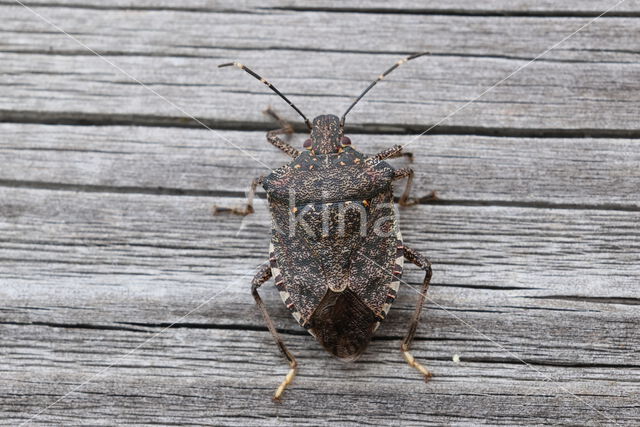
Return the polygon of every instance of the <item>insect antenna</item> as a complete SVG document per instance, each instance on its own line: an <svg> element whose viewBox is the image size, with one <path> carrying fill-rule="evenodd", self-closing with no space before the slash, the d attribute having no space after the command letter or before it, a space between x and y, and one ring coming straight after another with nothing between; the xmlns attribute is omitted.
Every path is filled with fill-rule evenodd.
<svg viewBox="0 0 640 427"><path fill-rule="evenodd" d="M426 55L430 54L430 52L421 52L409 56L398 61L391 67L384 72L365 89L358 97L349 107L346 111L341 118L340 123L341 128L344 127L345 120L346 116L351 110L368 92L371 89L381 80L385 78L390 73L401 65L413 59Z"/></svg>
<svg viewBox="0 0 640 427"><path fill-rule="evenodd" d="M242 64L238 62L231 62L218 65L218 69L219 68L230 66L234 66L246 72L255 78L259 80L267 86L274 92L287 102L304 120L306 125L310 129L312 128L311 124L309 120L293 103L274 86L269 82L265 79L247 67Z"/></svg>

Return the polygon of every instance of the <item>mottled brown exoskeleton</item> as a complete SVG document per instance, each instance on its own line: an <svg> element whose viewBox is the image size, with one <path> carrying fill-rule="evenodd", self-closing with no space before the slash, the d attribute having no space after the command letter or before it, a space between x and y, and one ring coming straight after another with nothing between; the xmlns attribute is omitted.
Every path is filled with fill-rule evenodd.
<svg viewBox="0 0 640 427"><path fill-rule="evenodd" d="M385 159L402 156L402 147L397 145L374 155L367 156L351 147L351 140L343 134L346 114L373 86L401 64L425 54L420 53L398 61L369 85L340 118L333 115L319 115L311 123L303 113L270 83L248 68L238 62L219 65L238 67L261 81L281 97L302 116L311 133L300 152L278 136L292 133L292 128L271 110L266 111L282 124L281 129L267 132L267 140L293 158L291 162L252 182L246 205L240 208L215 208L216 213L227 212L245 215L253 212L253 197L258 184L262 184L266 191L272 218L272 230L269 264L262 267L252 282L252 293L270 331L290 366L290 371L273 396L277 401L297 373L297 362L280 338L258 293L258 288L272 277L284 303L301 326L307 329L328 352L343 360L353 361L364 352L374 332L385 318L397 294L405 258L425 271L421 292L407 333L401 345L401 351L408 363L429 379L432 374L414 359L409 349L417 327L431 276L431 264L426 258L403 243L394 206L392 183L397 179L408 178L405 189L399 200L400 205L409 205L416 202L408 197L414 172L410 168L394 169Z"/></svg>

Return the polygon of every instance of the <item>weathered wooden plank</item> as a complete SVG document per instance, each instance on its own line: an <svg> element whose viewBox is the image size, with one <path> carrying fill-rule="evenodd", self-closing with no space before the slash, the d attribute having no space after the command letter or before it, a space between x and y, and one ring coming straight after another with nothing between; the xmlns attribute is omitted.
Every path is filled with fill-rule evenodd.
<svg viewBox="0 0 640 427"><path fill-rule="evenodd" d="M267 1L249 0L222 1L202 0L182 0L178 6L174 1L166 0L49 0L45 1L29 1L29 6L52 6L81 7L107 9L113 8L134 9L152 9L197 11L201 13L235 10L248 10L277 8L310 10L357 11L375 11L395 13L439 13L462 14L490 14L494 13L507 14L540 14L578 16L582 14L592 14L601 13L615 5L616 1L606 0L572 0L560 2L549 0L538 0L534 2L526 0L490 0L479 2L468 0L430 1L426 7L424 3L413 0L401 0L391 3L381 0L363 0L346 4L342 1L334 0L313 1L307 0L271 0ZM613 9L609 14L631 13L640 11L640 2L636 0L626 0ZM11 4L8 0L5 4Z"/></svg>
<svg viewBox="0 0 640 427"><path fill-rule="evenodd" d="M181 332L175 342L164 336L140 362L120 363L112 375L46 412L44 421L79 424L90 413L132 422L223 422L262 423L275 413L317 421L313 416L293 414L299 402L313 400L312 412L329 411L331 419L352 422L357 418L334 405L336 399L349 402L371 422L384 422L390 412L401 412L404 423L445 420L520 423L557 418L569 421L607 420L572 397L548 386L539 373L517 365L518 360L498 346L488 344L460 322L460 318L548 375L561 380L563 387L620 422L632 423L637 409L637 299L638 259L637 212L447 206L422 206L403 213L403 228L407 241L432 257L436 272L425 316L416 344L416 355L426 361L443 381L436 390L425 387L399 359L396 342L403 333L416 296L406 287L363 363L345 368L329 359L295 326L270 285L263 291L272 313L301 358L303 369L285 409L273 407L267 398L285 371L247 292L250 269L267 257L268 221L264 205L242 225L237 218L209 216L211 203L239 203L239 199L200 197L82 192L3 188L0 230L0 289L3 353L11 392L0 403L9 423L41 409L93 373L142 342L135 337L158 331L161 325L180 320ZM224 288L225 292L184 320L178 319ZM466 371L448 362L453 354L461 354ZM408 281L415 285L421 277L409 268ZM394 399L382 398L378 387L390 389ZM246 407L253 407L259 419L247 419ZM434 402L437 411L424 410L424 399ZM197 340L191 334L194 328L206 328ZM243 344L226 349L238 335ZM223 342L223 349L211 348L211 343ZM177 350L182 356L174 356L164 346ZM107 364L95 359L112 355ZM36 328L32 339L24 330ZM535 409L522 411L525 402Z"/></svg>
<svg viewBox="0 0 640 427"><path fill-rule="evenodd" d="M211 202L238 202L232 199L3 189L0 198L6 201L2 210L0 266L3 375L8 391L0 404L4 419L10 423L37 412L109 364L117 362L105 378L91 383L43 414L43 421L81 424L87 413L102 413L107 421L220 423L263 424L276 415L318 423L321 419L298 410L301 402L314 401L308 412L328 414L328 419L354 423L365 412L369 423L400 418L404 423L484 420L493 423L524 423L556 418L570 422L615 421L632 423L637 409L638 370L634 349L638 347L636 286L638 276L637 217L636 213L567 211L534 209L447 207L419 207L421 213L402 217L406 240L432 256L437 274L414 350L438 375L427 387L401 361L396 348L416 297L405 287L392 314L361 363L345 366L327 358L314 342L295 326L270 285L263 290L270 309L302 364L301 374L281 408L273 405L268 398L285 370L247 292L250 268L264 259L269 224L263 207L237 236L238 219L208 216ZM116 360L166 324L179 320L180 328L168 331L125 361ZM520 366L513 355L486 341L458 320L462 319L538 369ZM180 318L229 285L225 292L184 320ZM335 405L335 398L359 408L353 415ZM462 355L462 365L450 363L453 353ZM414 284L420 277L409 269L408 280ZM561 381L561 389L545 380L546 376ZM250 419L246 407L253 407Z"/></svg>
<svg viewBox="0 0 640 427"><path fill-rule="evenodd" d="M423 59L400 70L378 88L351 114L349 123L377 128L422 131L457 109L574 30L567 19L464 17L427 17L397 14L385 20L374 14L359 14L356 26L347 14L315 13L227 14L167 13L151 11L137 12L44 8L40 11L62 26L71 25L84 42L101 53L115 55L110 60L188 112L214 125L266 123L258 111L269 103L280 102L264 87L233 70L216 70L217 63L238 58L256 68L292 97L310 115L321 112L340 112L373 77L404 53L434 47L433 51L443 55ZM550 53L549 59L530 66L442 124L473 132L503 132L569 129L585 132L636 132L636 100L640 71L635 53L624 46L635 46L637 33L634 18L616 18L599 22ZM141 116L162 121L157 116L184 117L184 113L160 99L62 34L58 35L50 27L20 7L2 7L8 18L2 21L4 34L1 66L3 93L0 103L3 117L20 120L56 119L70 112L75 119ZM364 29L376 30L380 51L371 53L369 42L375 35L354 36ZM415 29L406 33L407 41L397 35L398 27ZM301 51L314 51L301 63ZM265 49L277 49L275 60L273 53L265 54ZM335 27L347 29L336 34ZM577 28L584 20L575 19ZM120 22L116 30L111 23Z"/></svg>
<svg viewBox="0 0 640 427"><path fill-rule="evenodd" d="M223 50L256 51L264 56L266 51L277 58L282 50L297 50L298 60L289 63L288 72L294 72L292 64L316 70L316 75L323 75L327 64L337 66L336 62L312 60L323 52L372 53L400 55L427 50L435 54L451 56L495 56L507 59L530 59L550 48L593 19L585 17L550 17L542 19L533 17L473 16L366 13L294 12L283 10L266 10L259 13L222 12L210 14L153 10L106 10L39 7L33 10L100 53L124 55L191 56L210 58ZM603 17L546 54L541 60L592 62L608 61L638 63L638 53L633 49L638 43L637 18L611 18ZM1 51L88 55L86 49L20 5L0 6L4 18L0 24L3 35ZM300 61L300 51L308 51L304 61ZM347 70L358 70L357 64L348 64ZM381 72L362 69L374 76ZM412 31L398 31L406 27ZM272 58L272 66L278 65Z"/></svg>
<svg viewBox="0 0 640 427"><path fill-rule="evenodd" d="M191 122L187 115L195 116L214 127L261 127L272 126L260 111L270 104L286 107L284 103L260 83L234 69L216 69L216 65L226 60L240 58L265 74L310 116L323 113L340 114L373 77L399 57L394 55L327 53L316 56L303 66L290 69L287 64L295 63L300 52L282 51L277 62L270 56L255 52L226 51L209 58L180 58L116 57L113 62L171 102L164 100L94 56L73 56L2 54L1 68L3 89L0 105L2 117L17 121L64 120L108 122L112 120L149 121L155 124L182 124ZM524 63L487 58L457 58L433 57L405 67L378 88L349 115L348 126L364 127L372 131L398 131L419 134L454 113L440 128L458 133L529 134L570 130L581 135L634 135L637 130L637 99L640 64L599 64L539 63L518 74L479 100L457 112L463 106ZM328 67L315 62L341 64ZM38 72L29 72L36 63Z"/></svg>
<svg viewBox="0 0 640 427"><path fill-rule="evenodd" d="M4 391L0 399L0 422L10 426L24 421L114 361L107 373L43 413L41 423L275 425L286 419L287 424L544 424L633 424L637 421L640 368L637 362L640 247L638 243L638 151L632 138L637 135L637 1L627 0L616 13L627 18L602 19L450 121L439 132L467 135L432 135L410 146L416 157L417 196L436 189L446 203L421 205L401 211L405 241L430 256L434 264L434 281L413 352L437 373L426 386L398 355L398 341L404 333L417 295L406 285L363 361L347 366L330 359L307 334L295 325L270 283L262 291L277 324L302 364L301 373L281 407L268 400L286 370L247 290L253 268L265 260L270 226L264 201L257 202L258 214L244 218L210 216L211 204L240 204L239 194L261 167L206 130L164 127L0 125L0 355ZM287 160L264 141L264 130L273 126L259 113L267 104L284 105L256 82L236 71L215 70L216 63L237 58L261 71L310 114L340 111L373 77L401 55L428 46L437 55L397 71L349 116L351 126L379 133L420 132L582 25L610 2L430 2L359 2L355 5L286 0L272 2L142 1L53 0L36 9L157 91L212 126L246 130L221 132L271 168ZM177 111L11 2L0 2L0 119L21 122L112 123L193 126ZM410 140L412 135L351 134L356 145L370 151ZM123 360L117 359L176 320L178 324ZM420 283L421 274L408 266L406 278L411 286Z"/></svg>
<svg viewBox="0 0 640 427"><path fill-rule="evenodd" d="M2 350L3 397L0 401L0 412L6 425L24 421L114 362L114 366L40 415L37 422L60 424L99 424L268 425L294 424L299 425L337 424L342 425L427 425L488 423L505 425L538 423L569 424L632 424L636 421L639 369L537 366L538 372L526 366L464 360L459 365L451 362L451 354L456 351L456 342L421 341L417 352L437 374L427 385L413 374L400 358L395 345L385 341L373 341L370 352L354 364L344 364L324 356L308 337L286 336L291 347L300 357L300 373L280 406L269 401L271 393L286 371L266 332L227 330L169 329L124 360L117 359L149 338L157 329L145 333L7 325L2 324L0 330L6 345ZM430 357L431 347L448 346L447 358ZM560 383L546 381L545 377L560 379Z"/></svg>
<svg viewBox="0 0 640 427"><path fill-rule="evenodd" d="M219 131L215 133L202 129L105 126L101 127L0 124L0 179L11 185L39 186L60 184L82 186L114 187L113 191L125 191L124 187L150 192L159 187L176 190L197 191L220 195L236 195L247 190L252 177L268 173L266 166L274 168L287 162L289 158L267 143L264 132ZM421 198L434 189L444 201L535 203L542 205L555 204L577 204L604 208L640 209L637 193L639 182L640 149L634 140L616 139L501 138L466 135L435 135L422 138L406 147L414 156L413 167L416 172L414 195ZM365 135L351 134L355 147L371 154L394 144L411 142L411 135ZM300 147L303 135L297 135L291 143ZM399 159L395 164L399 167L408 163Z"/></svg>
<svg viewBox="0 0 640 427"><path fill-rule="evenodd" d="M637 12L640 8L640 4L637 0L625 1L615 7L617 1L587 0L555 2L550 0L538 0L534 2L523 0L491 0L480 2L475 2L471 0L431 1L426 5L422 2L411 0L402 0L391 3L381 0L374 0L358 1L355 5L335 0L326 0L318 4L308 0L285 0L280 7L303 10L326 9L338 11L343 10L365 10L385 12L424 13L477 14L517 14L538 13L543 16L558 14L573 16L584 14L599 14L615 6L610 13L615 14L621 12Z"/></svg>
<svg viewBox="0 0 640 427"><path fill-rule="evenodd" d="M156 325L174 321L204 302L209 302L184 321L213 325L262 325L247 288L254 268L266 260L269 235L269 221L264 207L243 222L234 217L212 217L209 212L211 202L227 203L239 200L202 197L77 192L2 188L1 199L10 201L2 211L0 259L0 296L4 304L0 319L5 322L115 326ZM541 363L636 365L633 349L640 344L637 322L639 260L637 212L449 206L421 206L404 213L402 224L405 241L430 256L434 264L434 284L427 309L428 329L421 329L420 336L460 340L460 345L480 359L504 359L503 350L494 347L478 348L471 338L477 334L460 323L459 317L500 342L517 347L519 356ZM415 300L415 292L406 286L381 333L388 337L402 337ZM281 303L272 286L266 286L265 295L280 326L301 332ZM406 280L414 286L421 282L421 273L408 267Z"/></svg>

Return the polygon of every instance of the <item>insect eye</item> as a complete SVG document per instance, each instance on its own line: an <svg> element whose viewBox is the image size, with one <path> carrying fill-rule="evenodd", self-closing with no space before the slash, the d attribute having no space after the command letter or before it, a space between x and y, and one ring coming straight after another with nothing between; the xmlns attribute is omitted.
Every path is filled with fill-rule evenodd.
<svg viewBox="0 0 640 427"><path fill-rule="evenodd" d="M341 140L341 144L342 146L346 146L351 145L351 141L349 137L343 136Z"/></svg>
<svg viewBox="0 0 640 427"><path fill-rule="evenodd" d="M307 149L311 149L312 145L312 140L310 139L306 139L303 144L303 147Z"/></svg>

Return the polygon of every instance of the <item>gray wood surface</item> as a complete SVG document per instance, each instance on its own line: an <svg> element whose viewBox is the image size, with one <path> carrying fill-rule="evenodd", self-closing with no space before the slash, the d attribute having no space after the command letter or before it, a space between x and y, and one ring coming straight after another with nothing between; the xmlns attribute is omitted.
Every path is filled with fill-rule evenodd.
<svg viewBox="0 0 640 427"><path fill-rule="evenodd" d="M546 16L557 14L568 16L578 16L584 14L592 14L596 16L616 5L617 1L595 0L586 0L558 2L551 0L538 0L534 2L527 0L488 0L481 2L469 0L434 0L427 3L413 0L399 0L392 3L382 0L361 0L349 3L337 0L325 0L321 2L308 0L275 0L267 2L256 0L183 0L178 4L170 0L56 0L39 1L28 1L28 5L110 9L143 10L168 10L210 12L228 11L232 10L257 12L283 9L288 10L336 11L381 12L419 13L428 14L434 13L451 14L507 14L538 15ZM631 14L640 11L640 2L636 0L625 0L612 9L609 15ZM1 4L12 4L11 0L2 0Z"/></svg>
<svg viewBox="0 0 640 427"><path fill-rule="evenodd" d="M457 425L498 424L637 425L640 413L639 315L640 231L638 120L640 3L629 0L419 139L415 137L616 3L593 1L384 2L284 1L263 2L60 0L27 4L130 75L125 75L13 1L0 1L0 425L319 425ZM284 338L301 363L300 373L279 406L269 398L288 370L252 301L248 284L257 267L266 261L270 222L262 191L256 203L256 214L243 218L210 215L212 205L239 206L252 178L288 160L266 142L264 131L275 127L260 111L271 104L302 129L293 111L256 81L236 70L215 68L218 63L238 59L264 74L308 114L340 113L368 82L404 54L427 49L435 54L405 65L374 89L347 118L354 146L371 153L396 143L408 143L414 158L416 198L436 190L441 200L399 210L404 239L434 262L433 283L414 345L414 355L432 369L435 377L427 384L403 361L398 349L416 300L421 274L409 265L398 299L363 359L348 365L333 359L292 319L269 281L262 294ZM214 128L207 131L185 113ZM305 136L297 133L292 142L298 146Z"/></svg>
<svg viewBox="0 0 640 427"><path fill-rule="evenodd" d="M175 106L215 127L268 127L260 107L276 101L269 90L241 77L233 70L215 68L219 63L240 58L289 93L302 110L311 115L329 111L342 112L361 88L402 54L426 50L435 54L394 73L393 84L381 84L350 116L350 126L371 131L419 133L452 113L593 18L469 16L275 11L255 13L222 12L218 13L86 9L38 8L50 21L64 28L73 28L83 43L169 100L164 102L79 44L19 6L0 6L4 19L1 23L5 95L0 103L0 116L15 121L71 121L197 125ZM638 136L640 76L637 47L640 41L636 18L602 18L441 124L438 132L510 135L536 134L553 135Z"/></svg>

